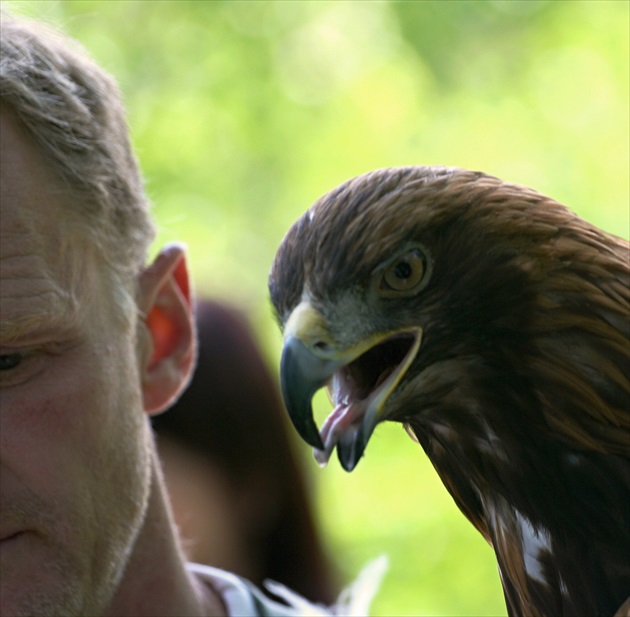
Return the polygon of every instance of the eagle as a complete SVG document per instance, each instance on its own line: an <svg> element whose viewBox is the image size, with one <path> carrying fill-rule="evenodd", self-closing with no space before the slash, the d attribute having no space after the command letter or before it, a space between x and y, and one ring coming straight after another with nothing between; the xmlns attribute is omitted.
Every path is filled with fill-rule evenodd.
<svg viewBox="0 0 630 617"><path fill-rule="evenodd" d="M377 424L384 421L399 422L422 447L460 510L494 549L509 616L609 615L630 613L630 244L588 223L556 201L528 188L480 172L446 167L411 166L377 170L348 180L319 199L289 230L278 249L269 276L270 297L284 336L280 370L282 392L290 420L324 465L335 448L342 467L349 472L357 465ZM319 431L312 414L311 398L324 386L335 408Z"/></svg>

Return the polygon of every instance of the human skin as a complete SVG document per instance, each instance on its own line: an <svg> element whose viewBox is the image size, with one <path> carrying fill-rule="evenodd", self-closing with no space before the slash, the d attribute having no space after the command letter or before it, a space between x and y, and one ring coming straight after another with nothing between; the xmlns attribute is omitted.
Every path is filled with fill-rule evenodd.
<svg viewBox="0 0 630 617"><path fill-rule="evenodd" d="M184 253L180 246L167 247L138 278L137 311L126 315L115 300L114 281L100 256L84 238L84 222L71 212L72 190L58 178L9 109L0 109L0 475L0 613L5 617L60 615L219 615L224 611L219 598L187 575L164 494L146 414L164 410L186 383L194 360L193 332Z"/></svg>

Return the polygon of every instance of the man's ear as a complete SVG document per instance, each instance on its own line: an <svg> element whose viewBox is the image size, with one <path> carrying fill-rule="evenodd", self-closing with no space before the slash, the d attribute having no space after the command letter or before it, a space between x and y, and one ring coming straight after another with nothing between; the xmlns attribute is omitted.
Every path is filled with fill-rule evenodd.
<svg viewBox="0 0 630 617"><path fill-rule="evenodd" d="M144 409L149 414L159 413L168 407L185 388L192 372L195 358L195 331L191 306L189 281L184 247L173 244L165 247L150 266L143 271L139 278L139 309L145 318L140 327L145 331L139 333L140 346L139 353Z"/></svg>

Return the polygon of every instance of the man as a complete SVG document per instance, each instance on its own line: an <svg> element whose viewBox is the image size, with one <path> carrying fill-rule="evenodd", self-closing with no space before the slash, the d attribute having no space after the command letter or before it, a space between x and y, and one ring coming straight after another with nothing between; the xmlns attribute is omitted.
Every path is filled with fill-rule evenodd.
<svg viewBox="0 0 630 617"><path fill-rule="evenodd" d="M195 349L185 252L180 245L168 245L147 268L144 260L154 233L143 188L129 142L122 104L115 83L74 45L41 26L3 14L1 29L0 104L0 614L4 616L165 616L294 614L298 611L271 602L241 579L213 569L185 564L171 517L146 416L163 411L182 391L193 368ZM324 614L321 609L302 603L306 613Z"/></svg>

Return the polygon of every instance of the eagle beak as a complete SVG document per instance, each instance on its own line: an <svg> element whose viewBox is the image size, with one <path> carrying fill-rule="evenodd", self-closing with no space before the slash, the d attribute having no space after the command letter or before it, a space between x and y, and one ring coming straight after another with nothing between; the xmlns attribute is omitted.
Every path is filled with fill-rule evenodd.
<svg viewBox="0 0 630 617"><path fill-rule="evenodd" d="M339 363L321 358L314 354L301 339L295 336L290 336L285 339L281 360L280 373L282 394L291 420L301 437L310 445L319 450L324 448L318 428L313 418L311 401L315 393L325 385L334 373Z"/></svg>
<svg viewBox="0 0 630 617"><path fill-rule="evenodd" d="M285 326L285 339L280 368L281 390L290 418L301 437L316 449L315 455L320 464L325 464L335 446L342 466L350 472L361 458L374 428L381 418L386 400L396 387L420 348L421 330L416 328L374 335L342 350L330 334L325 317L306 301L299 304L290 316ZM329 394L336 407L325 423L321 435L314 420L311 401L315 393L324 386L328 386Z"/></svg>
<svg viewBox="0 0 630 617"><path fill-rule="evenodd" d="M293 311L285 327L285 340L281 360L280 370L281 390L290 418L301 437L310 445L317 449L322 450L324 446L314 419L311 402L315 393L325 385L343 361L331 354L331 338L327 329L324 317L308 302L302 302Z"/></svg>

